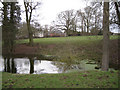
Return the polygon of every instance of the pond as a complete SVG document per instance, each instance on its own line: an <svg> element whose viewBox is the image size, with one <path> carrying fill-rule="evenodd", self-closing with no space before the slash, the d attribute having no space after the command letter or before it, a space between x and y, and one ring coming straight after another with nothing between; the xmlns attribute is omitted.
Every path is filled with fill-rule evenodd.
<svg viewBox="0 0 120 90"><path fill-rule="evenodd" d="M65 63L58 61L42 60L37 59L36 57L25 58L21 57L23 58L6 58L0 57L1 62L0 63L0 71L13 73L22 74L40 74L51 73L49 74L56 73L65 73L75 71L82 71L91 70L95 70L95 67L98 65L96 64L86 64L87 61L86 60L82 61L78 64L67 63L63 62Z"/></svg>

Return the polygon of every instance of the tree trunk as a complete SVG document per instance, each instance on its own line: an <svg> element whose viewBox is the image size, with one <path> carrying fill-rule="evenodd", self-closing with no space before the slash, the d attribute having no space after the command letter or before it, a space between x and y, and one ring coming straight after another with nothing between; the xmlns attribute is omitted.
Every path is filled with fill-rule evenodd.
<svg viewBox="0 0 120 90"><path fill-rule="evenodd" d="M82 34L81 32L82 36L84 32L83 29L84 25L83 27L83 18L82 21Z"/></svg>
<svg viewBox="0 0 120 90"><path fill-rule="evenodd" d="M89 35L89 23L87 19L87 35Z"/></svg>
<svg viewBox="0 0 120 90"><path fill-rule="evenodd" d="M66 37L69 36L69 28L68 26L65 32L66 32Z"/></svg>
<svg viewBox="0 0 120 90"><path fill-rule="evenodd" d="M33 33L31 29L30 23L32 14L32 10L34 10L28 7L33 7L28 4L29 3L24 2L25 10L26 14L26 18L27 26L29 37L29 43L32 47L33 43ZM31 11L29 13L29 8Z"/></svg>
<svg viewBox="0 0 120 90"><path fill-rule="evenodd" d="M27 28L29 33L29 43L32 47L33 43L33 35L30 24L29 25L29 21L27 24Z"/></svg>
<svg viewBox="0 0 120 90"><path fill-rule="evenodd" d="M102 71L108 71L109 67L109 2L104 2L103 16L103 50L102 63Z"/></svg>

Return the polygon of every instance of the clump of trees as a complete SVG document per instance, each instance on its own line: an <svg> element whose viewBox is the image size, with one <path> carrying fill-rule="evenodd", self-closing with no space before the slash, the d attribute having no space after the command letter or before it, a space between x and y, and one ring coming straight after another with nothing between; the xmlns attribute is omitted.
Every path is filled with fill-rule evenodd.
<svg viewBox="0 0 120 90"><path fill-rule="evenodd" d="M58 15L56 23L58 28L59 29L64 30L66 32L66 36L69 36L69 34L74 33L73 35L79 31L82 32L79 34L84 35L98 35L99 31L100 33L102 29L102 7L101 3L91 3L91 6L88 6L83 9L85 10L81 10L81 9L76 11L74 10L70 10L64 11L59 14ZM77 33L76 35L78 35Z"/></svg>
<svg viewBox="0 0 120 90"><path fill-rule="evenodd" d="M14 51L14 47L16 36L16 34L18 30L18 25L21 19L20 16L20 9L19 5L15 2L2 2L3 6L2 11L2 33L3 35L2 36L4 44L5 49L6 47L7 53L10 53Z"/></svg>
<svg viewBox="0 0 120 90"><path fill-rule="evenodd" d="M67 10L62 12L58 14L56 21L56 27L60 30L64 30L64 31L66 34L66 36L70 36L72 32L72 35L79 35L75 33L81 32L80 33L80 35L103 35L103 24L102 26L103 20L103 6L104 6L102 2L91 2L91 4L90 5L85 7L84 10L80 9L76 11L74 10ZM120 18L119 14L118 7L117 9L118 5L117 2L111 2L109 3L110 5L110 15L109 13L110 18L109 21L110 19L109 25L114 24L119 25L119 16ZM110 30L109 33L110 34L112 34ZM113 11L117 10L116 11L116 12ZM117 16L118 14L118 18Z"/></svg>

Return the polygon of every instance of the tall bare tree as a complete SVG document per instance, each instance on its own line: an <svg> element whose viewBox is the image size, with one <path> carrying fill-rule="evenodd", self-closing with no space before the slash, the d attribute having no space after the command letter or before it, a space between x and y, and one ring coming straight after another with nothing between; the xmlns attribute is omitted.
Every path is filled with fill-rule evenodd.
<svg viewBox="0 0 120 90"><path fill-rule="evenodd" d="M78 18L79 26L78 26L81 30L81 35L84 35L85 30L84 26L86 25L84 25L85 23L84 19L85 21L84 17L85 18L84 12L81 11L81 9L77 11Z"/></svg>
<svg viewBox="0 0 120 90"><path fill-rule="evenodd" d="M118 16L119 27L120 25L120 9L119 11L120 5L120 0L117 4L117 2L114 2L116 8L117 18Z"/></svg>
<svg viewBox="0 0 120 90"><path fill-rule="evenodd" d="M92 26L91 30L91 34L94 35L99 35L97 34L101 31L99 30L102 30L102 18L101 20L102 16L103 13L102 12L103 8L102 10L102 4L99 2L93 2L91 3L92 7L92 15L93 13L92 18L92 23L91 21L92 25L90 26Z"/></svg>
<svg viewBox="0 0 120 90"><path fill-rule="evenodd" d="M87 6L86 8L85 6L84 12L85 10L84 14L85 12L84 16L85 14L84 18L85 17L84 19L87 32L88 36L89 35L91 23L92 17L92 7L91 6Z"/></svg>
<svg viewBox="0 0 120 90"><path fill-rule="evenodd" d="M74 10L68 10L66 11L61 12L58 16L58 20L57 21L58 25L56 26L60 27L58 28L65 31L66 32L66 36L68 36L70 31L74 28L75 28L75 25L72 24L76 24L76 20L75 22L76 18L75 20L76 16L74 13ZM73 26L74 26L74 27L73 28Z"/></svg>
<svg viewBox="0 0 120 90"><path fill-rule="evenodd" d="M29 34L28 33L29 37L29 44L32 45L33 45L33 34L30 24L33 12L33 9L34 11L37 7L37 6L41 4L42 3L38 2L36 4L32 2L26 2L26 0L24 0L24 4L26 16L26 20L28 32Z"/></svg>
<svg viewBox="0 0 120 90"><path fill-rule="evenodd" d="M102 71L108 71L109 67L109 2L104 2L103 15L103 50L102 63Z"/></svg>
<svg viewBox="0 0 120 90"><path fill-rule="evenodd" d="M110 17L110 24L116 26L120 26L120 10L119 9L120 7L118 2L110 2L110 11L109 9Z"/></svg>

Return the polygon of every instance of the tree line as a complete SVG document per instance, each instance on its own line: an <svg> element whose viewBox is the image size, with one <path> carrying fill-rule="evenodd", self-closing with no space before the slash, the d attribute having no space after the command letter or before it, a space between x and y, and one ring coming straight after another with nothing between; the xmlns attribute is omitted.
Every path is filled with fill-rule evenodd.
<svg viewBox="0 0 120 90"><path fill-rule="evenodd" d="M68 37L71 33L78 31L79 31L81 35L102 35L103 33L103 6L104 6L102 2L91 2L91 4L90 5L85 7L82 11L82 9L76 11L74 10L68 10L64 11L59 14L58 14L57 18L56 23L57 28L65 31ZM110 3L109 11L110 11L109 15L110 17L109 22L110 20L109 25L114 24L118 25L119 27L119 20L117 16L117 13L119 16L118 10L117 6L115 6L119 4L115 4L118 2L113 3L115 2L110 2L109 5Z"/></svg>

